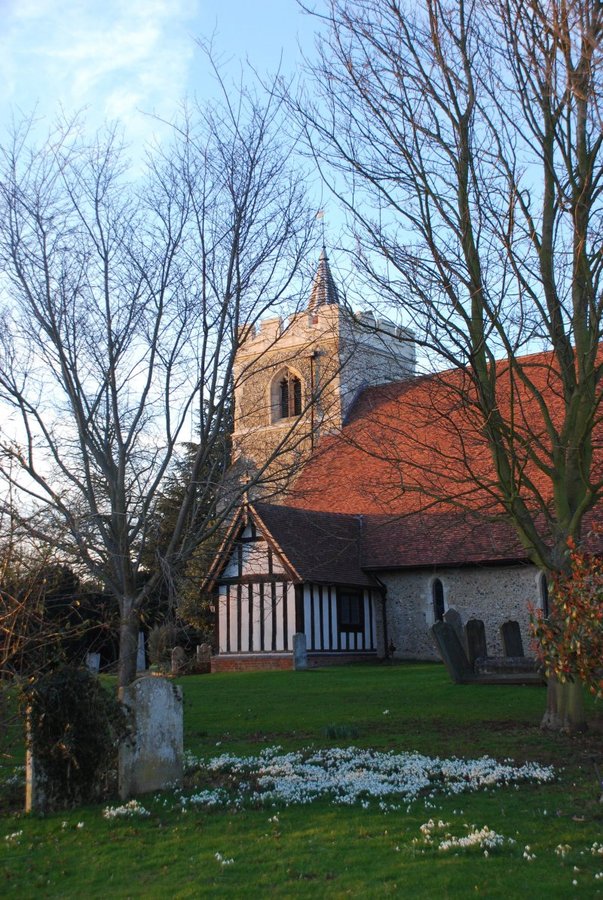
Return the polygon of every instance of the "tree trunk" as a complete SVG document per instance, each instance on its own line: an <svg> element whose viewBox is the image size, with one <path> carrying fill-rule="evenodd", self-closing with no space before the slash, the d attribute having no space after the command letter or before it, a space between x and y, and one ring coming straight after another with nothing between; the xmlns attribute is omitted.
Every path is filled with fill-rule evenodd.
<svg viewBox="0 0 603 900"><path fill-rule="evenodd" d="M138 615L135 610L121 617L120 626L119 667L119 688L124 687L131 683L136 678L137 664L138 638L140 624Z"/></svg>
<svg viewBox="0 0 603 900"><path fill-rule="evenodd" d="M582 683L578 680L561 683L556 679L550 676L547 685L547 707L541 723L541 728L556 731L560 731L571 734L585 731L587 727L584 707Z"/></svg>

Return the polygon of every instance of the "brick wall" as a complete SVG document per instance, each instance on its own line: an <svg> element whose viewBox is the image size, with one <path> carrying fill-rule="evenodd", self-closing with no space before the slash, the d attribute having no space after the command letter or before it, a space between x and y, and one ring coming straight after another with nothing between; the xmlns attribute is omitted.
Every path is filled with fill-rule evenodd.
<svg viewBox="0 0 603 900"><path fill-rule="evenodd" d="M212 656L211 665L211 672L231 672L277 670L293 670L293 654L259 654L239 655L233 654Z"/></svg>
<svg viewBox="0 0 603 900"><path fill-rule="evenodd" d="M287 670L293 670L293 654L261 654L219 654L211 658L211 672L229 672ZM308 654L308 668L328 666L344 665L350 663L375 662L378 658L376 653L372 652L360 653L322 653Z"/></svg>

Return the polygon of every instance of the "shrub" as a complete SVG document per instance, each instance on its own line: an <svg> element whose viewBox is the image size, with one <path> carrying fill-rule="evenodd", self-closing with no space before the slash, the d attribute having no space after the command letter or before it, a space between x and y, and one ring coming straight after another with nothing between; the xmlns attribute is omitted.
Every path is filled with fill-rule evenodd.
<svg viewBox="0 0 603 900"><path fill-rule="evenodd" d="M115 696L104 689L98 678L87 670L66 666L36 680L24 691L23 700L27 709L29 727L27 739L35 761L36 771L44 778L45 804L48 809L59 809L98 799L104 795L109 774L116 766L118 744L127 738L129 731L126 712Z"/></svg>
<svg viewBox="0 0 603 900"><path fill-rule="evenodd" d="M587 554L570 543L571 559L570 572L558 574L555 579L550 616L545 619L540 613L532 616L532 628L537 654L544 664L547 676L551 676L561 683L578 679L584 683L594 695L603 698L603 559Z"/></svg>
<svg viewBox="0 0 603 900"><path fill-rule="evenodd" d="M170 669L171 665L171 652L177 641L177 630L173 624L155 625L149 632L148 643L148 651L150 664L161 669Z"/></svg>

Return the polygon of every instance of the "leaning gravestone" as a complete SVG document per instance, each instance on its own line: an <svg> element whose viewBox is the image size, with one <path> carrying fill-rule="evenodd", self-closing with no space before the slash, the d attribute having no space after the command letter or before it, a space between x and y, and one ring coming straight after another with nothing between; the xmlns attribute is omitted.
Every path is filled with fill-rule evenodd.
<svg viewBox="0 0 603 900"><path fill-rule="evenodd" d="M445 622L452 626L457 636L462 647L465 647L465 638L462 619L459 613L455 608L451 607L445 613L443 618Z"/></svg>
<svg viewBox="0 0 603 900"><path fill-rule="evenodd" d="M308 669L307 645L305 633L295 633L293 636L293 666L295 671Z"/></svg>
<svg viewBox="0 0 603 900"><path fill-rule="evenodd" d="M453 626L444 621L438 621L432 627L432 631L442 658L454 683L464 683L474 680L474 674L464 649Z"/></svg>
<svg viewBox="0 0 603 900"><path fill-rule="evenodd" d="M505 656L510 657L524 657L524 652L519 622L510 620L502 624L500 630Z"/></svg>
<svg viewBox="0 0 603 900"><path fill-rule="evenodd" d="M484 621L476 619L470 619L465 626L465 632L468 660L473 668L477 659L485 659L487 656L487 647Z"/></svg>
<svg viewBox="0 0 603 900"><path fill-rule="evenodd" d="M182 647L178 646L173 648L171 656L171 671L173 675L183 674L185 672L187 665L187 658L185 650Z"/></svg>
<svg viewBox="0 0 603 900"><path fill-rule="evenodd" d="M167 679L148 676L139 679L121 690L120 698L129 711L132 719L133 738L122 743L119 752L119 794L122 799L147 792L161 790L174 785L181 786L183 774L183 708L181 688Z"/></svg>

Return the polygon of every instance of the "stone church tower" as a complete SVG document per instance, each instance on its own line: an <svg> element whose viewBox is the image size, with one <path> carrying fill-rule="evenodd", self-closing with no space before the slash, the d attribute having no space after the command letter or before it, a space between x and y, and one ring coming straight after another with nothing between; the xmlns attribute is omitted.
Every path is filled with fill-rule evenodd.
<svg viewBox="0 0 603 900"><path fill-rule="evenodd" d="M306 309L287 318L266 319L245 334L238 352L234 368L235 400L233 455L239 474L263 472L258 493L269 499L281 498L320 438L341 428L356 398L365 387L402 379L414 373L414 346L411 333L386 321L379 320L370 312L354 314L342 304L323 247Z"/></svg>

